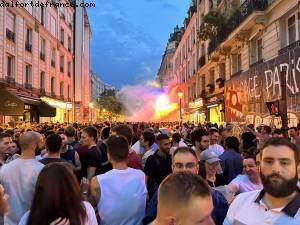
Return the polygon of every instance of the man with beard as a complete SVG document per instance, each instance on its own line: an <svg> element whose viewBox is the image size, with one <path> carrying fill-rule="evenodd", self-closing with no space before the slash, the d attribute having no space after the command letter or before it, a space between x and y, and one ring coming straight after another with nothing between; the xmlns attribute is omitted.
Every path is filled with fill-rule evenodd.
<svg viewBox="0 0 300 225"><path fill-rule="evenodd" d="M293 225L300 224L300 216L299 212L300 206L300 195L299 190L297 187L297 167L299 163L299 156L296 146L285 139L273 138L267 141L262 148L260 154L260 174L263 186L263 190L243 193L238 196L233 202L230 207L226 218L223 225L238 224L250 225L279 224L286 224Z"/></svg>
<svg viewBox="0 0 300 225"><path fill-rule="evenodd" d="M199 161L200 161L200 156L201 152L209 148L210 143L209 134L206 130L200 128L196 128L191 134L191 140L193 147L191 148L195 151Z"/></svg>

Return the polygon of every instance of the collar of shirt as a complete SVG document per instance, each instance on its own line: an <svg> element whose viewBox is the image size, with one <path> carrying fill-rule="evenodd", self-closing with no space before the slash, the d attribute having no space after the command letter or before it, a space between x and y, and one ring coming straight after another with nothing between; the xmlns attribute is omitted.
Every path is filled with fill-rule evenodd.
<svg viewBox="0 0 300 225"><path fill-rule="evenodd" d="M282 212L291 217L295 217L300 208L300 195L299 190L296 191L298 192L297 194L285 207L280 210ZM263 195L264 197L265 192L263 189L259 194L257 198L256 198L254 202L258 204L262 204L266 205L262 202ZM278 209L274 209L274 211L278 211Z"/></svg>

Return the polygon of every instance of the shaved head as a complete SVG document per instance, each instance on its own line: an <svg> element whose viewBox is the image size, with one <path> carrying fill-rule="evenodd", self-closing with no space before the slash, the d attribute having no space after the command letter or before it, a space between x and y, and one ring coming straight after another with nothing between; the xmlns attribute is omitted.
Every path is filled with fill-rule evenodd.
<svg viewBox="0 0 300 225"><path fill-rule="evenodd" d="M27 131L29 132L26 132L22 135L20 136L19 141L20 146L22 150L28 150L33 148L34 144L39 145L42 140L43 140L43 136L40 133L32 131Z"/></svg>
<svg viewBox="0 0 300 225"><path fill-rule="evenodd" d="M167 221L171 224L183 224L187 225L200 224L210 224L211 219L210 216L213 208L210 189L206 182L198 175L190 173L176 173L170 175L160 184L158 192L158 201L157 216L156 220L158 225L162 221Z"/></svg>

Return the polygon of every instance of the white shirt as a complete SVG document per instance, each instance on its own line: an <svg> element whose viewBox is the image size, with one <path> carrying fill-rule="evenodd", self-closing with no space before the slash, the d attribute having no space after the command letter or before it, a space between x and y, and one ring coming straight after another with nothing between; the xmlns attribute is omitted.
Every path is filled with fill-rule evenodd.
<svg viewBox="0 0 300 225"><path fill-rule="evenodd" d="M210 145L208 149L209 150L214 151L212 152L216 152L214 153L219 157L222 153L223 155L224 149L221 145L217 144L212 144L214 145Z"/></svg>
<svg viewBox="0 0 300 225"><path fill-rule="evenodd" d="M238 195L230 206L226 217L222 225L296 225L300 224L300 215L299 211L300 205L300 195L298 194L286 207L277 209L269 209L264 203L262 199L264 191L254 191L250 192L246 192Z"/></svg>
<svg viewBox="0 0 300 225"><path fill-rule="evenodd" d="M244 174L245 175L239 175L234 179L233 179L229 185L235 185L238 189L238 193L248 192L251 191L260 190L264 187L263 186L260 182L260 184L255 184L251 182L248 176Z"/></svg>
<svg viewBox="0 0 300 225"><path fill-rule="evenodd" d="M82 203L85 209L86 215L87 216L84 224L82 225L96 225L98 224L97 221L94 209L93 208L89 202L83 201ZM27 225L29 215L30 211L27 211L23 216L20 221L18 225Z"/></svg>
<svg viewBox="0 0 300 225"><path fill-rule="evenodd" d="M8 200L9 209L8 213L4 218L4 225L17 225L22 216L30 209L32 199L34 191L37 178L40 172L44 166L43 164L34 159L21 159L19 158L7 164L3 165L0 171L0 181L9 197Z"/></svg>
<svg viewBox="0 0 300 225"><path fill-rule="evenodd" d="M101 225L140 225L143 218L145 214L145 209L146 203L147 191L145 181L145 175L142 171L131 168L126 168L128 169L122 170L113 169L104 174L96 176L100 187L101 192L101 196L98 205L98 209L101 220Z"/></svg>

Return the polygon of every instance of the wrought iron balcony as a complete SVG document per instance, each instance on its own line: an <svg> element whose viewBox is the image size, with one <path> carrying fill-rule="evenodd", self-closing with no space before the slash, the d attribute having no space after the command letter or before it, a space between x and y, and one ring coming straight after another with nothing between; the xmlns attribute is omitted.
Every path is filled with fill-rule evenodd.
<svg viewBox="0 0 300 225"><path fill-rule="evenodd" d="M238 27L239 27L242 22L255 11L262 11L266 10L269 4L268 5L268 0L246 0L236 12L230 17L225 25L220 27L219 29L216 36L211 39L208 48L208 53L210 54L224 41L225 41L228 36Z"/></svg>
<svg viewBox="0 0 300 225"><path fill-rule="evenodd" d="M15 83L15 78L11 76L6 76L6 79L7 83L11 84L15 84L16 82Z"/></svg>
<svg viewBox="0 0 300 225"><path fill-rule="evenodd" d="M7 39L13 41L11 42L15 42L15 33L13 32L8 29L6 29L6 37Z"/></svg>
<svg viewBox="0 0 300 225"><path fill-rule="evenodd" d="M25 42L25 50L29 52L32 52L32 46L29 42Z"/></svg>
<svg viewBox="0 0 300 225"><path fill-rule="evenodd" d="M40 88L39 93L41 95L46 95L46 92L44 88Z"/></svg>
<svg viewBox="0 0 300 225"><path fill-rule="evenodd" d="M30 83L25 83L25 85L24 85L26 89L27 89L31 90L32 88L32 84Z"/></svg>
<svg viewBox="0 0 300 225"><path fill-rule="evenodd" d="M60 99L64 101L64 95L60 95Z"/></svg>
<svg viewBox="0 0 300 225"><path fill-rule="evenodd" d="M298 47L300 47L300 40L297 41L279 50L278 53L280 55L285 53L289 51Z"/></svg>

